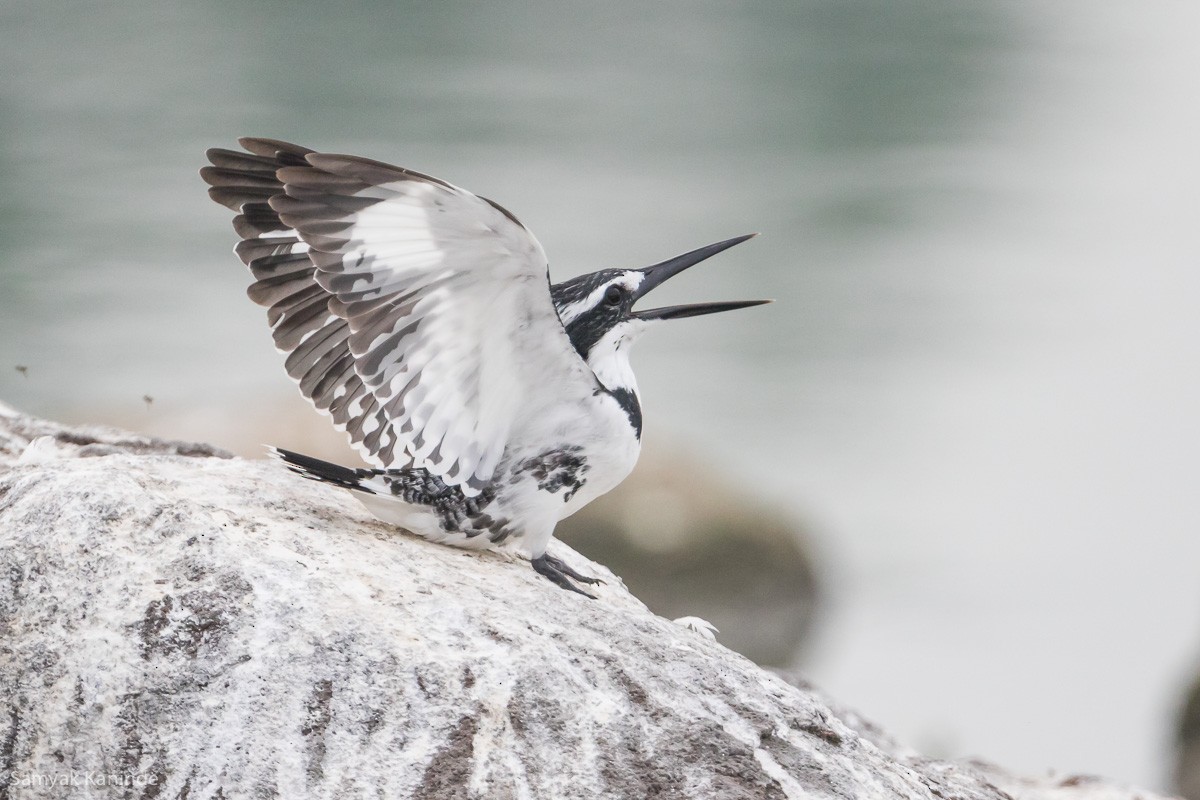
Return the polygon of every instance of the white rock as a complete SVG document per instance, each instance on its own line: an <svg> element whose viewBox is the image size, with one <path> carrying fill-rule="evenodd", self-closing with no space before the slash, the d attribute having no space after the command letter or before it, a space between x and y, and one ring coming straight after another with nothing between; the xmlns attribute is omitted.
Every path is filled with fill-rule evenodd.
<svg viewBox="0 0 1200 800"><path fill-rule="evenodd" d="M854 714L835 710L817 692L790 684L719 645L649 613L612 574L563 547L554 552L577 568L604 577L596 602L558 589L520 561L427 543L375 521L342 492L300 479L273 463L200 456L213 450L113 432L70 430L24 416L0 416L0 634L0 797L135 798L595 798L1004 797L999 785L1016 797L1134 797L1134 792L1091 781L1021 781L989 767L929 760L898 746ZM78 457L22 464L15 457L40 434L74 444Z"/></svg>

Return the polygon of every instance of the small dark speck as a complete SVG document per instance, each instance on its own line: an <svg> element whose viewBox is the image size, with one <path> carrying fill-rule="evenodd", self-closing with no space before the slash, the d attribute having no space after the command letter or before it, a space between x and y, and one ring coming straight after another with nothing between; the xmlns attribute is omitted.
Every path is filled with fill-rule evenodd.
<svg viewBox="0 0 1200 800"><path fill-rule="evenodd" d="M28 375L28 367L25 365L16 365L15 370L20 373L23 377L27 379Z"/></svg>
<svg viewBox="0 0 1200 800"><path fill-rule="evenodd" d="M146 405L147 410L149 410L153 403L155 398L148 394L144 394L142 398L143 401Z"/></svg>
<svg viewBox="0 0 1200 800"><path fill-rule="evenodd" d="M168 583L168 580L164 579L157 579L153 582L157 585L162 585Z"/></svg>

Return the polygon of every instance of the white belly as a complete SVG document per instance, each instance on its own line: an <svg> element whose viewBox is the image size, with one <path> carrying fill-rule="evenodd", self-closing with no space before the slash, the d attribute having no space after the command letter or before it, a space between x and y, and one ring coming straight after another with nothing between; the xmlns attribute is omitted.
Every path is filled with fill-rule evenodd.
<svg viewBox="0 0 1200 800"><path fill-rule="evenodd" d="M524 441L561 442L573 449L568 455L579 460L582 465L570 475L565 470L556 475L552 470L521 470L521 464L551 453L557 448L550 446L542 449L530 448L526 453L514 454L510 468L516 480L506 503L516 517L528 520L521 547L538 554L543 551L556 523L614 488L631 473L640 452L640 442L624 410L608 395L598 395L585 415L568 425L553 425ZM557 486L557 479L570 477L564 485Z"/></svg>
<svg viewBox="0 0 1200 800"><path fill-rule="evenodd" d="M406 503L384 491L377 494L355 493L362 503L378 518L432 540L457 546L477 548L504 547L535 556L543 553L557 522L614 488L632 471L640 451L640 443L625 411L608 395L601 394L588 398L587 404L571 408L555 407L548 413L528 416L514 440L525 445L506 450L490 488L495 496L481 509L492 528L471 528L472 520L459 527L450 527L434 508Z"/></svg>

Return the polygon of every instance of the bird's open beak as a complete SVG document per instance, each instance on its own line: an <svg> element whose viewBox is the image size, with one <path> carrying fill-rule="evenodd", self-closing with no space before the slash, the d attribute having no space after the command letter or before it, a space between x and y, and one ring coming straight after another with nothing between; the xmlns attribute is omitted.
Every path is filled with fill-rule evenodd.
<svg viewBox="0 0 1200 800"><path fill-rule="evenodd" d="M748 234L706 246L641 270L645 277L637 290L635 301L673 276L722 251L756 236L758 234ZM644 320L658 320L688 317L738 309L773 302L769 300L722 302L680 305L634 312L631 316Z"/></svg>

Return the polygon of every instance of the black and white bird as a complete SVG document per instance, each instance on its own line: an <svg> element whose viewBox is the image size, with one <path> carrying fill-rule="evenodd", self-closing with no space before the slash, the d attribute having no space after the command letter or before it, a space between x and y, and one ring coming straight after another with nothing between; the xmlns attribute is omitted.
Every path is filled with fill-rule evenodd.
<svg viewBox="0 0 1200 800"><path fill-rule="evenodd" d="M431 176L363 158L322 153L268 138L242 138L244 152L211 148L202 176L213 199L235 211L236 252L254 275L248 296L267 309L276 347L286 355L286 370L317 409L328 415L372 468L348 468L279 448L274 453L301 475L348 489L378 518L430 539L464 547L513 548L529 557L535 570L562 587L592 597L572 582L598 583L545 552L557 522L615 487L631 472L639 453L642 422L637 386L629 360L630 346L649 328L661 321L747 307L768 301L710 303L633 311L634 303L663 281L751 236L728 239L643 269L606 269L551 286L543 247L515 216L497 204Z"/></svg>

